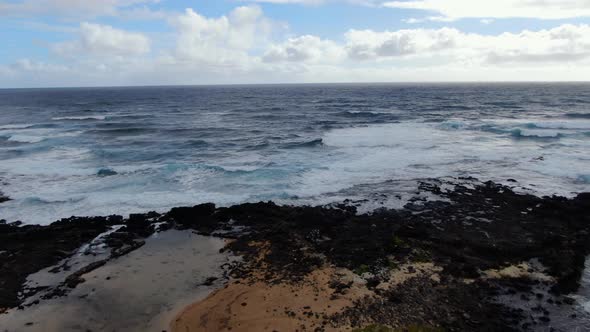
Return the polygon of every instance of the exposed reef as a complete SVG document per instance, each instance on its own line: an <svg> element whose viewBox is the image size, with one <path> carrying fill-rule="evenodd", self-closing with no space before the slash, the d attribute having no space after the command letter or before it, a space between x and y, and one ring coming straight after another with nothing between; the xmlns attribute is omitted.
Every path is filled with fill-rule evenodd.
<svg viewBox="0 0 590 332"><path fill-rule="evenodd" d="M8 196L4 195L0 190L0 203L1 203L11 200Z"/></svg>
<svg viewBox="0 0 590 332"><path fill-rule="evenodd" d="M578 289L586 258L590 251L590 193L583 193L574 198L542 197L516 193L508 186L467 178L454 181L434 179L422 181L419 190L441 197L436 201L413 201L400 210L378 210L370 214L357 215L355 206L346 203L324 207L280 206L270 202L250 203L224 208L209 204L174 208L167 213L134 214L125 220L120 216L65 219L48 226L0 225L0 309L21 305L23 282L29 274L56 264L82 245L117 225L124 225L104 235L104 243L111 248L109 257L71 273L52 295L58 296L82 282L84 274L109 260L125 254L141 246L144 239L156 231L174 228L230 239L224 249L242 257L242 262L231 267L228 286L181 314L173 324L174 329L181 330L194 324L208 324L206 328L239 330L247 327L239 314L227 317L211 309L216 306L247 316L252 305L263 308L258 324L281 322L281 326L309 330L361 329L371 327L389 329L417 326L427 329L457 331L487 330L492 331L528 330L551 326L552 312L543 306L531 309L502 299L514 297L525 303L528 298L543 298L546 303L574 304L568 295ZM225 303L230 297L249 293L254 304L245 301ZM202 321L199 314L203 309L210 313L209 319ZM287 305L280 307L280 299L290 295ZM264 307L263 301L275 302L274 307ZM267 325L248 325L247 328L261 328Z"/></svg>

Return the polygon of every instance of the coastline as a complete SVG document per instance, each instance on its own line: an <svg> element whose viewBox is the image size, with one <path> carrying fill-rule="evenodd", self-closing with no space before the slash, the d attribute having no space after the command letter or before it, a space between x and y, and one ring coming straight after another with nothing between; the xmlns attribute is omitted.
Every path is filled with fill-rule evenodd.
<svg viewBox="0 0 590 332"><path fill-rule="evenodd" d="M128 219L117 217L71 218L46 226L22 226L2 224L0 256L4 268L14 268L14 274L0 276L5 289L0 307L13 308L20 306L26 312L52 298L64 298L80 289L88 276L134 253L140 253L155 235L171 231L186 232L225 239L222 253L241 258L225 265L223 277L207 278L204 283L218 287L204 299L187 306L170 322L172 331L267 330L361 330L373 326L395 331L415 327L426 331L487 329L492 330L532 330L543 328L568 329L558 325L563 315L570 318L569 324L588 324L572 294L577 291L590 247L590 193L581 194L572 199L517 194L506 186L464 178L453 184L437 179L423 180L419 190L443 197L445 201L414 201L397 210L377 210L370 214L358 215L354 206L344 204L327 207L278 206L271 202L243 204L219 209L212 204L175 208L165 214L152 213L131 215ZM69 257L71 252L98 237L106 249L102 258L65 273L62 281L49 289L28 289L26 296L18 295L26 278L41 269L51 267ZM35 304L22 301L36 293L45 295ZM54 239L44 244L38 239Z"/></svg>

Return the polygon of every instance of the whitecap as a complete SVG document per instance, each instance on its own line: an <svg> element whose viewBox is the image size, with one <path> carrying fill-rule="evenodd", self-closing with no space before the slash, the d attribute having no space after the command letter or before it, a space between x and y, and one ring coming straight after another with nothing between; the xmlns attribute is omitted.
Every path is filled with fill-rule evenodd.
<svg viewBox="0 0 590 332"><path fill-rule="evenodd" d="M561 121L536 121L531 123L531 127L542 129L561 129L582 130L586 129L586 130L590 129L590 120L563 120Z"/></svg>
<svg viewBox="0 0 590 332"><path fill-rule="evenodd" d="M55 117L51 119L55 121L72 120L105 120L106 118L106 116L102 115L88 115L86 116L75 116Z"/></svg>
<svg viewBox="0 0 590 332"><path fill-rule="evenodd" d="M590 188L579 176L587 167L587 162L579 159L580 153L589 147L587 140L571 138L559 130L544 130L517 128L512 123L483 131L474 129L483 126L481 121L463 121L464 125L451 124L452 130L431 123L411 122L331 130L323 138L324 144L334 149L332 153L338 158L327 158L321 161L325 168L312 168L301 177L299 188L294 194L302 195L309 191L318 194L332 190L336 191L352 185L394 179L410 179L422 177L457 176L468 174L501 182L508 178L517 178L524 183L535 184L538 194L559 194L569 196L576 191L586 191ZM556 148L543 143L560 139L563 144ZM546 155L544 162L535 160L540 155ZM514 140L516 135L523 140ZM562 160L569 160L566 165Z"/></svg>
<svg viewBox="0 0 590 332"><path fill-rule="evenodd" d="M8 139L8 141L16 142L21 143L37 143L42 141L46 139L46 137L33 136L29 135L11 135Z"/></svg>
<svg viewBox="0 0 590 332"><path fill-rule="evenodd" d="M486 119L482 120L482 124L494 125L502 128L519 127L531 129L548 129L571 130L586 130L590 129L590 120L571 119L551 120L540 118L531 118L527 119Z"/></svg>
<svg viewBox="0 0 590 332"><path fill-rule="evenodd" d="M545 139L555 139L560 138L564 136L564 134L558 131L550 130L534 130L522 129L518 128L511 131L511 135L516 138Z"/></svg>
<svg viewBox="0 0 590 332"><path fill-rule="evenodd" d="M28 128L32 126L31 124L11 124L9 125L0 125L0 130L21 129L25 129Z"/></svg>
<svg viewBox="0 0 590 332"><path fill-rule="evenodd" d="M448 120L441 123L437 126L438 129L447 130L459 130L466 129L468 125L464 122L460 120Z"/></svg>
<svg viewBox="0 0 590 332"><path fill-rule="evenodd" d="M27 129L15 134L10 133L9 136L8 141L23 143L38 143L49 139L67 137L74 137L78 136L84 132L82 131L77 131L57 132L53 130L41 129L35 130L31 130Z"/></svg>
<svg viewBox="0 0 590 332"><path fill-rule="evenodd" d="M14 176L15 183L27 181L31 183L32 179L23 178L23 176L32 176L39 177L39 181L50 181L57 177L68 177L82 175L95 175L95 169L85 169L80 163L89 157L89 151L86 149L70 148L53 148L29 154L25 154L21 156L4 160L0 164L0 171L5 173L4 178L10 180L10 176ZM28 188L28 183L21 183L21 184Z"/></svg>
<svg viewBox="0 0 590 332"><path fill-rule="evenodd" d="M277 154L264 154L250 151L228 154L205 163L200 160L182 160L175 164L111 164L106 160L97 160L96 155L80 149L66 150L59 148L7 160L0 163L0 170L10 184L5 191L16 200L3 204L3 217L11 220L22 219L26 222L50 222L68 215L92 215L125 214L152 210L163 211L173 206L212 202L223 205L263 199L282 199L294 204L316 204L358 194L360 200L365 193L378 192L383 181L447 176L468 175L499 181L516 177L523 186L534 183L541 194L568 194L590 189L587 182L579 176L587 173L588 160L582 160L589 141L565 136L555 145L555 140L527 139L517 140L510 136L510 131L520 126L526 136L534 133L565 132L560 129L539 129L527 127L525 123L538 122L532 119L518 123L449 119L451 130L441 127L439 123L409 122L334 129L318 136L326 146L320 149L283 149ZM117 170L118 176L100 178L96 176L97 169L107 166ZM45 204L23 200L32 194L44 200L57 199L70 202ZM481 125L491 123L498 131L478 130ZM402 204L404 199L391 199L384 202L389 206ZM363 184L378 184L362 192L357 189ZM380 206L380 202L368 205L365 210ZM61 134L54 132L42 133L48 137ZM409 185L404 198L413 192ZM534 159L544 155L544 160ZM327 196L327 193L342 193Z"/></svg>

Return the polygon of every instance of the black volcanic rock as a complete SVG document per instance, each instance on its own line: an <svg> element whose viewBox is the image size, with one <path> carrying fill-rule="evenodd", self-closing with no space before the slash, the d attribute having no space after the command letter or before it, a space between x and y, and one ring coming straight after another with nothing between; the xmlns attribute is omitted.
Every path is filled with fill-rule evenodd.
<svg viewBox="0 0 590 332"><path fill-rule="evenodd" d="M108 223L105 218L71 218L65 219L48 226L27 225L23 226L0 224L0 308L7 308L14 307L20 304L17 296L27 276L44 268L57 264L61 259L65 258L82 245L108 229Z"/></svg>
<svg viewBox="0 0 590 332"><path fill-rule="evenodd" d="M587 207L590 207L590 193L581 193L577 195L576 200L581 202L585 202L587 205Z"/></svg>
<svg viewBox="0 0 590 332"><path fill-rule="evenodd" d="M4 195L1 191L0 194L0 203L1 203L11 200L8 196Z"/></svg>
<svg viewBox="0 0 590 332"><path fill-rule="evenodd" d="M170 210L166 217L185 227L195 228L204 234L209 234L218 227L218 223L212 216L216 210L215 204L211 203L207 203L189 207L178 207Z"/></svg>
<svg viewBox="0 0 590 332"><path fill-rule="evenodd" d="M97 172L97 176L102 177L113 176L118 174L117 172L111 169L107 168L103 169L101 169Z"/></svg>

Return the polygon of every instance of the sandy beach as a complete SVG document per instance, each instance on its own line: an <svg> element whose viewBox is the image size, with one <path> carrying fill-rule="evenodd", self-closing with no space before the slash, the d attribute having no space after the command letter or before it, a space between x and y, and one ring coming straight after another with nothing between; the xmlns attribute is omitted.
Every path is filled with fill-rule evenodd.
<svg viewBox="0 0 590 332"><path fill-rule="evenodd" d="M324 267L312 272L301 281L296 283L268 283L254 278L250 280L231 281L223 288L214 292L206 298L186 308L176 317L171 326L173 332L198 331L302 331L337 331L352 330L354 327L344 325L334 326L328 318L343 312L345 308L352 306L355 301L367 296L375 296L375 290L368 289L366 280L347 269L340 269L332 267ZM438 269L429 263L406 265L389 275L389 279L380 285L380 289L393 287L419 275L426 275L435 280L440 277L435 273Z"/></svg>

